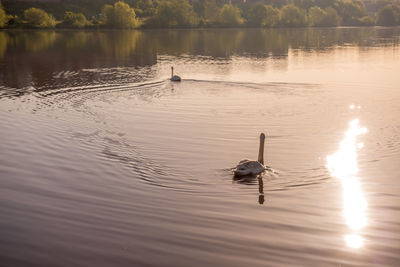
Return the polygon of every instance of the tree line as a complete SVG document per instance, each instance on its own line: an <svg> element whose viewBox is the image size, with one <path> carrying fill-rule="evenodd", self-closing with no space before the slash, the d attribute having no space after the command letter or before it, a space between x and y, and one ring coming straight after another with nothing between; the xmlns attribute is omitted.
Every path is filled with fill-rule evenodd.
<svg viewBox="0 0 400 267"><path fill-rule="evenodd" d="M0 5L0 28L144 28L207 27L307 27L358 26L371 26L375 25L390 26L400 25L400 3L393 0L375 0L367 5L361 0L291 0L290 2L268 1L253 2L249 1L195 0L130 0L117 2L110 0L95 0L90 5L101 4L90 8L83 0L81 4L58 6L57 10L50 4L35 7L19 8L9 4L4 6ZM50 14L49 10L54 10L56 15Z"/></svg>

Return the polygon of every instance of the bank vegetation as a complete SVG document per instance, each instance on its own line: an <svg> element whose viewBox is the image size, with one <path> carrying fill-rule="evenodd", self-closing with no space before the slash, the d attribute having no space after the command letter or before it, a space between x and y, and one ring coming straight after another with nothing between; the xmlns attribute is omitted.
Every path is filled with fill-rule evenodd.
<svg viewBox="0 0 400 267"><path fill-rule="evenodd" d="M187 0L130 0L125 1L99 0L84 0L76 2L78 0L68 0L59 2L30 2L8 1L0 6L0 28L124 28L128 29L137 28L185 28L208 27L319 27L354 26L393 26L400 25L400 2L389 0L374 0L369 2L360 0L289 0L275 1L271 0L259 1Z"/></svg>

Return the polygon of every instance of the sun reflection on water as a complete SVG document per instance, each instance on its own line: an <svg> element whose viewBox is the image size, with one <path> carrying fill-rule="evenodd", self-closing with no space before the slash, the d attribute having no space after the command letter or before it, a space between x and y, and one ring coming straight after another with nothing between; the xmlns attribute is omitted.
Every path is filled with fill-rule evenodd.
<svg viewBox="0 0 400 267"><path fill-rule="evenodd" d="M366 226L367 222L366 213L367 203L363 194L359 179L356 175L358 174L357 151L362 148L364 144L356 141L358 136L367 132L366 127L360 127L358 118L349 123L349 129L345 132L345 137L341 142L338 150L334 154L327 156L327 167L331 175L341 180L343 191L343 201L344 205L343 209L343 213L346 222L351 232L345 236L345 240L348 246L354 248L359 248L363 246L363 239L360 233L361 229Z"/></svg>

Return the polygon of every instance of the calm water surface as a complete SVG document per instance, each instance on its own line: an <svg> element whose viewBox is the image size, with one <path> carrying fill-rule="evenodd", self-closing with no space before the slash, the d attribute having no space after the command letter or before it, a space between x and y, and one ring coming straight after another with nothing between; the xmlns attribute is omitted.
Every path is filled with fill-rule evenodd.
<svg viewBox="0 0 400 267"><path fill-rule="evenodd" d="M121 31L0 31L0 266L399 266L400 259L400 28L344 28L332 29ZM260 132L267 133L265 162L275 170L261 176L238 180L233 177L231 170L242 158L256 159ZM172 83L168 80L171 64L183 79L182 83Z"/></svg>

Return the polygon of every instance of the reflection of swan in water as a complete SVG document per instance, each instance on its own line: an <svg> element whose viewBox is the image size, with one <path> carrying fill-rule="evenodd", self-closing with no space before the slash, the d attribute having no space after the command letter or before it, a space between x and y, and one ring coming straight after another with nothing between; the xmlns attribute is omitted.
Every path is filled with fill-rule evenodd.
<svg viewBox="0 0 400 267"><path fill-rule="evenodd" d="M258 198L258 203L261 205L263 205L265 201L264 192L264 184L262 174L255 176L235 176L233 177L233 181L241 184L252 185L255 183L255 178L257 179L258 183L258 189L259 193Z"/></svg>
<svg viewBox="0 0 400 267"><path fill-rule="evenodd" d="M236 168L234 169L234 173L236 176L257 175L261 173L267 169L269 169L264 166L264 150L265 134L261 133L260 137L260 141L258 159L257 161L253 161L245 160L240 161Z"/></svg>
<svg viewBox="0 0 400 267"><path fill-rule="evenodd" d="M171 79L169 80L174 81L179 81L180 82L181 81L181 77L173 74L173 69L175 68L171 67Z"/></svg>
<svg viewBox="0 0 400 267"><path fill-rule="evenodd" d="M265 200L264 197L264 190L263 192L264 187L263 180L261 176L261 174L258 178L259 192L259 197L258 201L260 205L263 205Z"/></svg>

